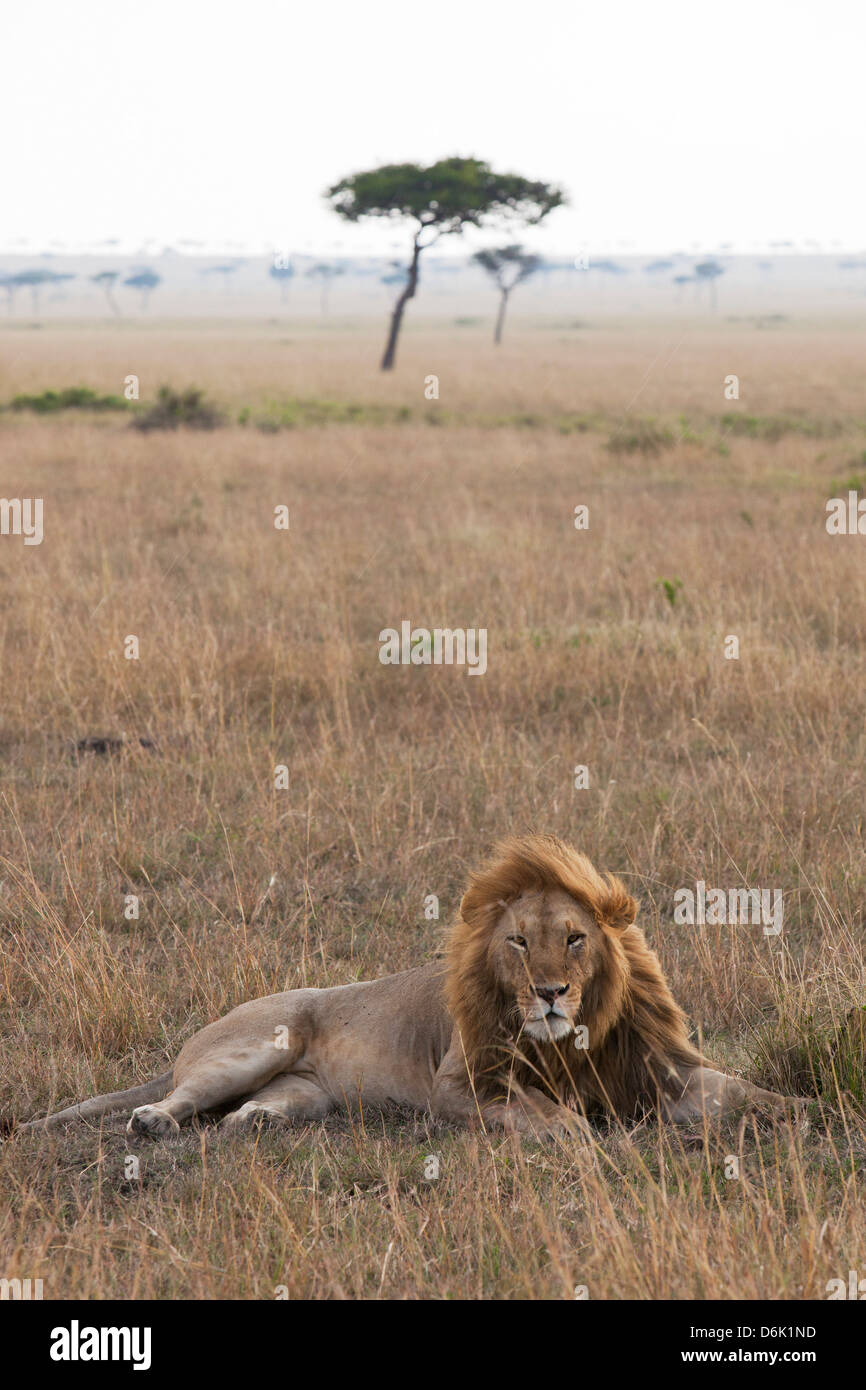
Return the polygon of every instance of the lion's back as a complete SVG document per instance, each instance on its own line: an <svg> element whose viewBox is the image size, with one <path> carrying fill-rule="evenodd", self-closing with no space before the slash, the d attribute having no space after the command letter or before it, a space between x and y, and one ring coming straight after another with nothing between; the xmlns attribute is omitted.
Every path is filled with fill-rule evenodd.
<svg viewBox="0 0 866 1390"><path fill-rule="evenodd" d="M425 1103L437 1068L449 1046L453 1027L443 999L445 962L436 960L398 974L319 991L311 1007L314 1030L310 1059L318 1079L333 1096L352 1096L360 1091L368 1103Z"/></svg>

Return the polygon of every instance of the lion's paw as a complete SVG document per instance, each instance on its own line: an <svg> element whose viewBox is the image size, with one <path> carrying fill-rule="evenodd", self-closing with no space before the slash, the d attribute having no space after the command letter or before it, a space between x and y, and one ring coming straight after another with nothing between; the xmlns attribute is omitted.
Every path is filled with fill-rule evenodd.
<svg viewBox="0 0 866 1390"><path fill-rule="evenodd" d="M178 1133L180 1129L178 1122L167 1112L154 1105L146 1105L135 1108L127 1125L127 1132L132 1133L146 1134L152 1137L163 1137L170 1134Z"/></svg>
<svg viewBox="0 0 866 1390"><path fill-rule="evenodd" d="M527 1137L541 1144L551 1144L575 1138L576 1128L566 1120L544 1118L537 1120L530 1116L528 1122L520 1131Z"/></svg>
<svg viewBox="0 0 866 1390"><path fill-rule="evenodd" d="M504 1130L506 1134L522 1136L540 1143L551 1143L580 1135L581 1117L562 1114L547 1114L515 1104L500 1103L487 1108L484 1113L485 1123Z"/></svg>
<svg viewBox="0 0 866 1390"><path fill-rule="evenodd" d="M809 1099L802 1097L785 1097L785 1118L791 1123L793 1130L802 1137L808 1135L811 1129L811 1121L809 1111Z"/></svg>
<svg viewBox="0 0 866 1390"><path fill-rule="evenodd" d="M286 1123L284 1117L278 1112L265 1105L255 1102L247 1102L237 1110L226 1115L221 1122L221 1127L234 1131L247 1131L254 1128Z"/></svg>

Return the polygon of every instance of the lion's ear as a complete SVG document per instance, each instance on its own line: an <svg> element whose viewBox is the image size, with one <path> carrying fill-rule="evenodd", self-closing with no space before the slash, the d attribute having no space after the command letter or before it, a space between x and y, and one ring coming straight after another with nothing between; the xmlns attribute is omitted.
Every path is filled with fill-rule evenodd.
<svg viewBox="0 0 866 1390"><path fill-rule="evenodd" d="M604 925L615 931L623 931L634 923L638 908L637 902L627 891L622 883L614 877L609 875L608 880L609 893L601 914Z"/></svg>
<svg viewBox="0 0 866 1390"><path fill-rule="evenodd" d="M472 884L463 895L460 905L460 916L463 921L469 924L475 921L483 921L486 925L498 918L501 913L508 910L509 902L503 898L494 899L477 884Z"/></svg>
<svg viewBox="0 0 866 1390"><path fill-rule="evenodd" d="M481 912L492 906L486 896L473 884L463 895L460 905L460 917L464 922L469 923Z"/></svg>

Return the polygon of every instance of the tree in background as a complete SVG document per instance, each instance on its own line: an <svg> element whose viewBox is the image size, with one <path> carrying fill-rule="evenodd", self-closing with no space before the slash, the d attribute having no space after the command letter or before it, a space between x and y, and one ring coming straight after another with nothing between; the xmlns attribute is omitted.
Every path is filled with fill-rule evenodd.
<svg viewBox="0 0 866 1390"><path fill-rule="evenodd" d="M30 289L32 308L34 314L39 312L40 292L44 286L76 278L74 273L61 273L46 269L35 269L27 271L22 271L8 278L5 286L9 295L11 309L12 298L17 289L25 287Z"/></svg>
<svg viewBox="0 0 866 1390"><path fill-rule="evenodd" d="M149 268L143 268L130 276L123 282L125 286L142 291L141 306L142 311L147 310L150 294L161 282L161 277Z"/></svg>
<svg viewBox="0 0 866 1390"><path fill-rule="evenodd" d="M14 306L14 295L19 287L15 282L15 276L4 274L0 276L0 286L5 292L7 296L7 313L11 313Z"/></svg>
<svg viewBox="0 0 866 1390"><path fill-rule="evenodd" d="M724 272L724 267L714 260L699 263L694 266L694 274L699 283L708 283L710 288L711 304L712 311L715 312L717 307L716 281Z"/></svg>
<svg viewBox="0 0 866 1390"><path fill-rule="evenodd" d="M91 282L99 286L104 291L109 306L113 313L119 316L121 311L113 295L113 289L119 277L119 271L103 271L91 277Z"/></svg>
<svg viewBox="0 0 866 1390"><path fill-rule="evenodd" d="M541 257L527 252L518 244L511 244L502 247L477 251L472 259L483 268L494 281L500 291L500 301L494 335L494 343L500 345L509 296L515 287L535 273L542 265Z"/></svg>
<svg viewBox="0 0 866 1390"><path fill-rule="evenodd" d="M533 226L566 201L560 188L512 174L494 172L486 162L472 158L452 157L427 166L412 164L391 164L349 176L330 187L324 195L338 215L354 223L366 218L405 219L414 223L411 258L407 277L394 305L387 342L381 362L382 371L393 369L404 310L418 289L420 254L443 235L461 234L467 226L482 227L493 219Z"/></svg>
<svg viewBox="0 0 866 1390"><path fill-rule="evenodd" d="M282 257L276 257L269 269L269 276L276 280L280 287L280 295L281 303L286 304L290 280L294 274L294 268L289 260Z"/></svg>
<svg viewBox="0 0 866 1390"><path fill-rule="evenodd" d="M328 301L330 289L333 279L345 274L345 268L339 264L322 262L313 266L306 272L308 277L317 278L320 283L320 298L321 310L324 315L328 312Z"/></svg>
<svg viewBox="0 0 866 1390"><path fill-rule="evenodd" d="M230 282L229 277L239 269L242 263L239 259L232 262L228 262L208 267L202 270L202 275L216 274L221 275L223 279L224 292L228 293L230 286Z"/></svg>

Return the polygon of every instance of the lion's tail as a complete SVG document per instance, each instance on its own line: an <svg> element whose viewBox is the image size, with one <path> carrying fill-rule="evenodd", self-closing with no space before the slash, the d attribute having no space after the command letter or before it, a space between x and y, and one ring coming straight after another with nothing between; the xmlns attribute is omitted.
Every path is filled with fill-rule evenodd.
<svg viewBox="0 0 866 1390"><path fill-rule="evenodd" d="M41 1119L27 1122L17 1127L21 1130L49 1128L74 1119L90 1120L112 1113L163 1099L172 1088L173 1071L169 1070L148 1082L124 1091L109 1093L75 1104Z"/></svg>

